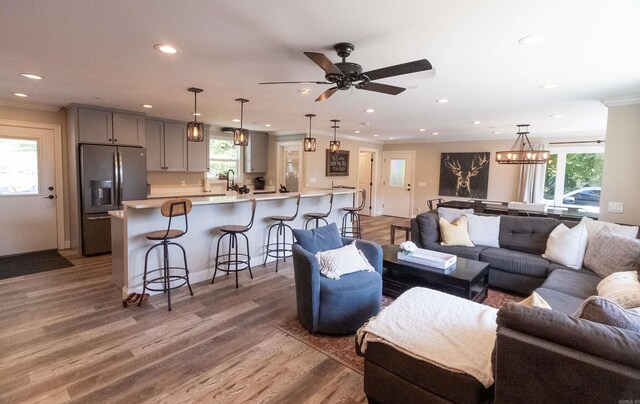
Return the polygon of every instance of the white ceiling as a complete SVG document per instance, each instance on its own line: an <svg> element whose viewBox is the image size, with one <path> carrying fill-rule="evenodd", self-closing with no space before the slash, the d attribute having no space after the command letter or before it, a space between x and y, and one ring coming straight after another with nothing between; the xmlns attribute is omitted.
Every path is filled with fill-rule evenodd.
<svg viewBox="0 0 640 404"><path fill-rule="evenodd" d="M366 0L350 1L252 0L134 0L3 0L0 18L0 104L60 107L74 102L145 112L150 115L189 121L193 106L193 95L185 90L192 85L206 90L197 98L202 121L221 126L235 126L231 119L239 117L239 96L251 100L245 107L245 127L282 133L300 133L308 129L307 113L315 113L314 132L331 134L329 119L341 119L339 134L380 141L418 141L513 138L518 123L531 123L531 137L603 134L606 127L606 109L599 100L640 94L640 23L640 1L486 1L468 0L450 1ZM435 77L421 73L380 80L380 82L409 88L398 97L358 90L341 91L325 102L313 101L328 85L257 85L262 81L323 80L323 71L303 55L303 51L323 52L334 62L340 61L331 45L347 40L357 47L348 61L360 63L365 71L425 58L435 67ZM520 37L542 32L548 39L535 47L518 45ZM176 55L163 55L152 48L159 43L172 43L182 51ZM34 81L19 76L24 72L42 74L46 80ZM546 91L539 87L552 82L560 86ZM296 92L305 86L313 90L308 96ZM26 100L13 96L14 91L29 94ZM436 104L438 98L449 98L449 104ZM155 106L151 111L141 108L144 102ZM372 115L363 111L368 107L376 110Z"/></svg>

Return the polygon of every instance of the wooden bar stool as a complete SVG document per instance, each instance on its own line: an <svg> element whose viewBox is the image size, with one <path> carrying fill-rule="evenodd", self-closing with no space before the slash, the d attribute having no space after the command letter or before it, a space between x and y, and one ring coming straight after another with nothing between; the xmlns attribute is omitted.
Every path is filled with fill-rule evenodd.
<svg viewBox="0 0 640 404"><path fill-rule="evenodd" d="M219 239L217 244L215 266L214 274L211 283L213 284L218 270L228 273L235 272L235 278L236 288L238 288L238 272L248 269L251 278L254 279L251 272L250 255L250 248L248 239L245 233L250 230L254 222L256 206L256 199L251 199L252 206L251 209L251 218L249 224L245 226L239 225L228 225L219 227L219 230L223 233ZM220 255L220 244L225 237L229 237L229 248L227 254ZM238 253L238 235L244 236L246 244L246 253Z"/></svg>
<svg viewBox="0 0 640 404"><path fill-rule="evenodd" d="M274 257L276 260L276 273L278 270L278 262L281 257L286 263L286 258L292 256L293 234L291 226L285 223L294 221L298 214L300 202L300 194L297 194L296 209L293 216L271 216L266 219L278 222L269 227L267 239L266 250L263 265L266 265L267 257ZM276 231L276 243L271 242L272 237L271 232L275 229ZM287 244L286 230L288 229L291 234L291 242Z"/></svg>
<svg viewBox="0 0 640 404"><path fill-rule="evenodd" d="M186 234L188 230L188 223L187 216L192 208L192 202L188 199L173 199L163 203L160 209L162 215L169 218L167 229L158 231L151 232L146 234L147 240L160 241L149 248L145 256L145 263L143 279L143 288L142 295L146 290L157 291L161 291L167 293L168 311L172 311L171 302L171 290L187 285L192 297L193 293L189 280L189 274L185 249L179 244L170 240L174 240ZM148 268L148 258L150 253L157 247L162 247L163 261L163 267L150 270ZM178 267L170 266L169 253L169 248L170 244L179 247L182 251L184 263L184 267ZM184 231L179 229L172 229L171 226L173 217L184 216ZM152 279L148 279L150 274L155 274ZM176 272L182 272L182 274L176 274Z"/></svg>
<svg viewBox="0 0 640 404"><path fill-rule="evenodd" d="M343 216L342 220L341 237L350 237L360 239L362 238L361 228L360 213L364 208L366 203L366 189L360 189L361 195L362 198L359 205L355 207L350 207L342 208L342 210L346 212Z"/></svg>
<svg viewBox="0 0 640 404"><path fill-rule="evenodd" d="M315 220L315 228L319 227L319 220L321 220L326 224L324 225L328 225L328 223L326 219L330 214L332 210L333 199L334 197L333 193L329 194L330 196L330 204L328 212L324 213L307 213L304 215L308 218L305 224L305 229L308 229L308 225L311 221Z"/></svg>

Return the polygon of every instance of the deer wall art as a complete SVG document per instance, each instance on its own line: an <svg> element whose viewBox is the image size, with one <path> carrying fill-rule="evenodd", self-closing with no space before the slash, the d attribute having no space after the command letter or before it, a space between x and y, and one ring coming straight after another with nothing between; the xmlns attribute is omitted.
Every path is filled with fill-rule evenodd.
<svg viewBox="0 0 640 404"><path fill-rule="evenodd" d="M441 157L440 174L440 183L439 194L442 196L449 196L464 197L478 199L487 199L490 152L476 152L474 153L442 153Z"/></svg>

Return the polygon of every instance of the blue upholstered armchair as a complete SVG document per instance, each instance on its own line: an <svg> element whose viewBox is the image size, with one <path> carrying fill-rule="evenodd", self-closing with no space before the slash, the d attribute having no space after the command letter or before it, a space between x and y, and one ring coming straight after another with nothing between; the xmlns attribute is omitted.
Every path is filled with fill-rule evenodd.
<svg viewBox="0 0 640 404"><path fill-rule="evenodd" d="M313 333L317 332L340 335L353 333L371 317L379 313L382 293L382 250L378 244L363 240L357 240L356 245L364 254L376 272L361 271L343 275L338 279L330 279L320 274L318 261L313 253L304 249L298 242L293 245L294 268L298 318L302 325ZM342 238L342 246L351 243L354 239Z"/></svg>

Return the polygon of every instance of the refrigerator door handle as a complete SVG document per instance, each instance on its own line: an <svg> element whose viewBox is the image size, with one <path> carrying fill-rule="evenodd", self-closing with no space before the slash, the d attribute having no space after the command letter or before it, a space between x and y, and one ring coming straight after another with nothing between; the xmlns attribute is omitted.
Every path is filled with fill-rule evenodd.
<svg viewBox="0 0 640 404"><path fill-rule="evenodd" d="M122 208L123 188L123 167L122 154L119 150L117 153L118 159L118 170L117 174L118 178L118 191L119 193L118 198L118 202L119 208Z"/></svg>
<svg viewBox="0 0 640 404"><path fill-rule="evenodd" d="M114 205L118 206L118 209L120 204L119 199L119 194L120 184L118 172L119 172L118 167L118 152L116 151L117 152L113 152L113 170L114 188L113 192L114 196Z"/></svg>

